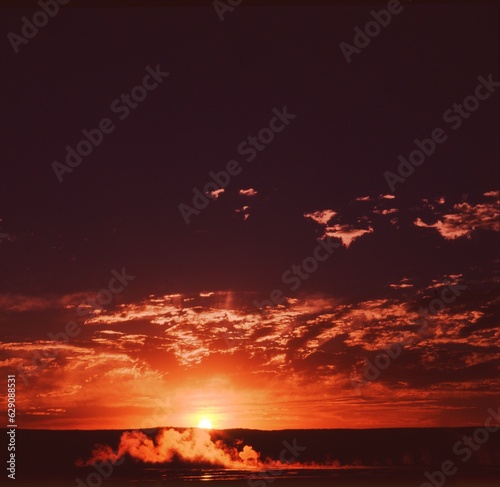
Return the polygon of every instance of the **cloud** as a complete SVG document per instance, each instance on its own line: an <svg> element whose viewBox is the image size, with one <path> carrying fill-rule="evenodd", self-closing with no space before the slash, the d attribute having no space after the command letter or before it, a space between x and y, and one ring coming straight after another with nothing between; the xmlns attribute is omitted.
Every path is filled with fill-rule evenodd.
<svg viewBox="0 0 500 487"><path fill-rule="evenodd" d="M348 248L352 243L353 241L366 234L373 233L373 228L369 226L368 228L364 229L360 228L356 228L347 224L336 224L332 226L327 226L325 230L325 236L341 239L342 243Z"/></svg>
<svg viewBox="0 0 500 487"><path fill-rule="evenodd" d="M348 224L334 223L336 224L329 224L330 221L339 217L338 213L330 209L322 210L304 214L304 217L311 219L324 227L324 234L322 238L329 237L337 238L341 240L343 245L344 245L348 248L354 240L366 234L373 232L373 228L366 224L364 229ZM368 220L364 216L363 219Z"/></svg>
<svg viewBox="0 0 500 487"><path fill-rule="evenodd" d="M498 206L498 201L490 203L482 203L475 205L470 204L466 202L455 204L452 208L451 212L442 215L441 219L432 224L427 224L419 217L414 222L414 226L425 228L433 228L437 230L442 237L448 240L452 240L464 237L471 238L472 232L477 230L500 231L500 214Z"/></svg>
<svg viewBox="0 0 500 487"><path fill-rule="evenodd" d="M394 407L432 385L427 401L445 407L450 399L439 395L441 381L453 383L457 391L466 390L467 397L477 393L487 382L492 389L500 385L494 374L498 363L500 334L495 317L496 296L489 281L472 282L467 275L447 274L422 282L404 277L382 289L373 289L371 297L349 302L323 295L308 295L287 299L285 304L260 312L251 306L255 294L211 291L189 295L175 294L160 296L152 295L142 300L121 304L88 318L79 335L64 343L45 340L18 341L0 344L2 373L20 368L36 373L29 380L29 387L19 389L19 408L26 411L25 422L29 427L138 427L145 418L150 418L150 426L195 425L201 408L211 407L219 416L207 416L224 427L246 426L273 429L284 427L320 427L326 423L347 428L355 419L357 427L395 424L389 410L376 418L362 415L388 395L394 398ZM337 401L357 397L350 380L353 370L360 376L368 358L372 359L388 345L408 337L416 337L416 323L420 316L418 309L439 296L446 280L465 282L477 291L471 296L465 294L429 319L429 334L414 340L397 361L386 370L377 382L366 386L369 396L353 420ZM172 412L160 418L151 417L155 397L167 398L172 404ZM415 411L415 424L437 420L438 409ZM309 414L314 404L300 405L303 397L320 400L316 416ZM332 411L340 414L331 419Z"/></svg>
<svg viewBox="0 0 500 487"><path fill-rule="evenodd" d="M407 278L403 278L397 283L393 283L388 286L392 287L390 288L397 289L411 288L415 285L409 281L411 280Z"/></svg>
<svg viewBox="0 0 500 487"><path fill-rule="evenodd" d="M222 188L219 188L219 189L207 192L207 195L211 197L212 199L217 200L219 196L225 192L226 191Z"/></svg>
<svg viewBox="0 0 500 487"><path fill-rule="evenodd" d="M95 298L95 293L83 292L58 296L53 295L37 296L32 296L12 294L0 294L0 309L7 312L21 313L31 311L41 311L45 310L71 308L83 304L87 298Z"/></svg>
<svg viewBox="0 0 500 487"><path fill-rule="evenodd" d="M377 197L367 196L361 196L363 197L358 197L353 201L362 202L366 202L375 201ZM395 195L389 194L382 194L384 195L379 195L378 198L379 200L384 199L395 199Z"/></svg>
<svg viewBox="0 0 500 487"><path fill-rule="evenodd" d="M250 215L249 211L250 207L247 205L246 205L239 209L235 209L236 214L237 213L241 213L243 215L243 219L246 220Z"/></svg>
<svg viewBox="0 0 500 487"><path fill-rule="evenodd" d="M398 212L398 209L394 208L391 208L387 209L382 209L384 210L377 209L373 210L374 215L375 214L386 215L394 214Z"/></svg>
<svg viewBox="0 0 500 487"><path fill-rule="evenodd" d="M248 197L254 196L258 194L256 190L252 188L247 188L249 189L241 189L239 190L239 194L245 196L250 196Z"/></svg>
<svg viewBox="0 0 500 487"><path fill-rule="evenodd" d="M326 209L328 210L316 211L311 213L307 213L303 215L305 216L303 217L310 218L317 223L322 225L326 225L331 219L337 215L337 212L333 211L334 210Z"/></svg>

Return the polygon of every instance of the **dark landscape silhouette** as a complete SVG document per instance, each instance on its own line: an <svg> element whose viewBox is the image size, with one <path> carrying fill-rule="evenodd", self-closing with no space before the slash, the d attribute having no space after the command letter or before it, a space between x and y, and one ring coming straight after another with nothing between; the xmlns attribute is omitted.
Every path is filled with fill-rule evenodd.
<svg viewBox="0 0 500 487"><path fill-rule="evenodd" d="M258 469L228 469L216 462L184 460L181 455L175 455L168 461L156 463L144 462L126 453L121 464L115 466L109 478L101 479L103 483L124 485L130 482L136 485L171 485L176 479L180 481L199 476L209 480L220 479L238 485L264 485L258 482L293 485L292 480L306 482L306 485L321 485L328 482L332 485L376 485L380 482L386 485L420 485L425 481L424 472L438 470L443 462L450 459L454 460L458 468L456 475L447 479L447 486L466 481L493 483L500 475L500 436L492 434L487 442L466 462L462 462L453 452L453 446L465 436L472 436L474 428L431 428L350 430L340 429L267 431L244 429L202 431L218 447L242 451L247 444L257 453L262 463ZM19 430L17 456L18 461L16 481L23 485L46 485L75 485L75 478L83 479L96 470L92 464L84 465L92 458L92 452L105 448L116 451L124 430L94 431ZM295 462L287 466L276 467L284 442L300 450ZM163 427L131 433L145 435L154 444ZM189 428L171 428L179 433L190 432ZM274 475L278 470L290 472ZM223 471L238 470L230 475Z"/></svg>

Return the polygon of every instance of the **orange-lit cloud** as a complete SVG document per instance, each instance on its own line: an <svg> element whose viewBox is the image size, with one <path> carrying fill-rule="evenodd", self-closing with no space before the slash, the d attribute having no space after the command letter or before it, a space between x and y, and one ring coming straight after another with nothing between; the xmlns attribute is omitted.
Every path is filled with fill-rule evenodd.
<svg viewBox="0 0 500 487"><path fill-rule="evenodd" d="M381 209L383 210L377 209L373 210L373 213L378 214L384 215L388 215L393 214L398 212L398 209L394 208L390 208L388 209Z"/></svg>
<svg viewBox="0 0 500 487"><path fill-rule="evenodd" d="M351 245L353 241L366 234L373 233L373 228L369 226L365 229L361 228L356 228L350 225L346 224L336 224L331 226L327 226L325 230L325 236L341 239L342 243L347 247Z"/></svg>
<svg viewBox="0 0 500 487"><path fill-rule="evenodd" d="M329 237L341 239L343 245L348 248L354 240L366 234L373 232L373 227L364 224L365 228L360 228L350 224L330 223L333 219L338 218L338 213L327 208L326 210L316 211L312 213L307 213L303 216L311 219L324 227L324 234L322 238Z"/></svg>
<svg viewBox="0 0 500 487"><path fill-rule="evenodd" d="M312 219L314 221L319 224L323 225L327 225L330 220L337 215L337 212L327 209L328 210L317 211L310 213L308 213L304 214L304 217Z"/></svg>
<svg viewBox="0 0 500 487"><path fill-rule="evenodd" d="M236 213L240 213L243 215L243 219L246 220L250 215L249 211L250 207L247 205L246 205L239 209L236 209L235 211Z"/></svg>
<svg viewBox="0 0 500 487"><path fill-rule="evenodd" d="M219 188L219 189L211 191L210 191L206 194L209 195L212 199L216 200L219 196L225 192L226 191L222 188Z"/></svg>
<svg viewBox="0 0 500 487"><path fill-rule="evenodd" d="M476 204L477 205L470 204L466 202L455 204L450 212L443 214L434 224L427 224L419 217L414 221L414 225L425 228L433 228L437 230L442 237L448 240L453 240L462 237L471 238L472 232L477 230L500 231L500 215L498 199L496 201ZM485 196L492 198L499 198L498 197L498 192L485 192Z"/></svg>
<svg viewBox="0 0 500 487"><path fill-rule="evenodd" d="M0 310L7 312L17 312L40 311L46 310L76 307L82 303L88 298L95 298L95 293L84 293L80 292L61 296L50 295L48 296L28 296L17 294L0 294Z"/></svg>
<svg viewBox="0 0 500 487"><path fill-rule="evenodd" d="M394 289L398 289L411 288L415 285L409 281L411 280L407 278L402 278L399 283L394 283L390 284L390 287ZM442 286L442 283L440 283L440 286Z"/></svg>
<svg viewBox="0 0 500 487"><path fill-rule="evenodd" d="M500 358L500 330L493 311L498 299L492 292L465 294L436 314L429 317L429 328L425 335L417 337L415 324L420 316L419 309L440 294L445 281L465 282L466 276L456 273L420 283L403 278L384 287L390 296L369 298L348 302L322 295L287 298L286 304L261 311L252 306L253 294L205 291L196 295L174 294L148 297L129 303L118 303L82 321L80 334L60 343L49 340L44 331L39 339L27 340L21 336L0 346L2 372L19 374L18 404L26 427L72 428L136 428L158 426L196 426L201 415L209 417L216 428L243 427L267 429L321 427L379 427L383 426L464 424L473 419L471 404L478 408L500 384L496 371ZM361 401L352 387L351 376L362 372L366 359L371 358L389 344L404 339L412 338L400 358L386 370L379 380L365 386L366 395ZM44 330L58 332L75 314L75 307L64 308L66 315L54 310ZM463 406L442 389L450 382L465 402ZM471 289L490 289L491 282L467 282ZM15 305L9 313L20 320L27 312ZM28 385L24 386L19 369L29 373ZM408 415L397 414L398 408L406 408ZM450 414L443 416L442 411L455 406Z"/></svg>
<svg viewBox="0 0 500 487"><path fill-rule="evenodd" d="M245 196L254 196L258 194L256 190L252 188L247 188L249 189L241 189L239 190L239 194Z"/></svg>

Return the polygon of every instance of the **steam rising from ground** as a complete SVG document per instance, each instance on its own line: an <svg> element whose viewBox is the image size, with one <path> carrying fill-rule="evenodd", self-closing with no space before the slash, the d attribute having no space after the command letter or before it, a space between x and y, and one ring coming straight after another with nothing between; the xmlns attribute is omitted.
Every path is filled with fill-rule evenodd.
<svg viewBox="0 0 500 487"><path fill-rule="evenodd" d="M134 459L149 463L166 463L176 460L192 463L206 463L227 468L244 469L252 468L293 466L292 464L271 460L261 461L260 456L251 446L245 445L239 450L235 447L228 446L222 440L212 441L209 432L199 429L188 429L182 432L171 429L162 429L154 440L150 438L145 434L139 431L126 432L122 434L118 448L116 452L110 447L101 445L96 447L92 453L92 458L85 462L80 461L78 465L88 465L101 461L110 461L114 463L127 454Z"/></svg>

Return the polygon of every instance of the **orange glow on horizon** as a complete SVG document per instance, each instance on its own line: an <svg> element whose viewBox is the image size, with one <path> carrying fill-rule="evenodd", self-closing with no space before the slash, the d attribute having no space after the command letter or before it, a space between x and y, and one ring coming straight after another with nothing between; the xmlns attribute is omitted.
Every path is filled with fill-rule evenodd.
<svg viewBox="0 0 500 487"><path fill-rule="evenodd" d="M361 380L366 360L401 338L402 329L406 334L419 315L406 299L375 299L347 305L325 296L289 299L287 305L267 309L264 314L240 303L240 294L221 293L201 293L196 297L178 295L153 297L140 302L127 304L88 319L79 335L64 343L45 340L0 344L11 374L18 371L18 405L23 414L23 427L37 429L144 429L161 427L230 429L235 428L262 429L421 427L477 425L492 402L483 389L498 390L499 379L484 378L479 382L465 380L453 383L453 390L460 395L460 403L449 391L449 383L437 388L422 388L419 384L421 369L435 371L435 359L447 360L441 349L461 345L464 319L474 324L484 316L484 310L455 306L432 316L431 333L423 340L415 340L407 349L421 360L418 374L404 367L403 359L394 359L377 380L365 382L359 396L353 385L352 377ZM479 330L470 332L476 347L490 347L493 339L500 340L500 329L494 337ZM490 359L489 355L469 354L467 364L472 365ZM422 291L432 296L442 285L433 281ZM73 317L74 309L67 309L68 320ZM22 370L26 373L27 385L23 384ZM404 287L405 292L415 292L412 287ZM144 320L149 321L150 328L145 329ZM447 334L438 334L441 327Z"/></svg>

